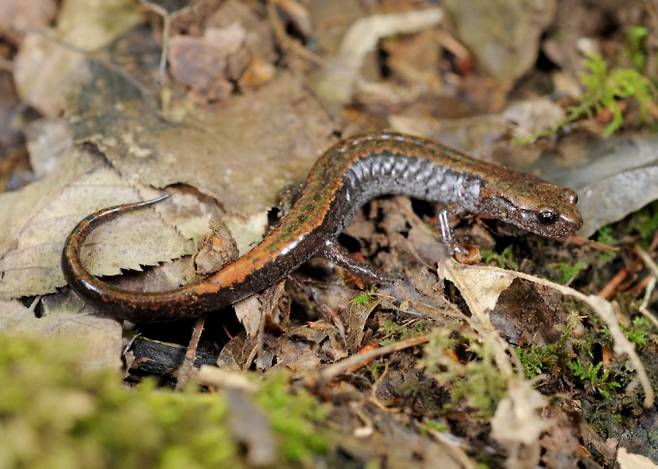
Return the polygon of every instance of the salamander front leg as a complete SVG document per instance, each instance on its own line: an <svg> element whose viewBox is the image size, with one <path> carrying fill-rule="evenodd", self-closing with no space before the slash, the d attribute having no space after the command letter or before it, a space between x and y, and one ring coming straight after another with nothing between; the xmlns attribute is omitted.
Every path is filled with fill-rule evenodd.
<svg viewBox="0 0 658 469"><path fill-rule="evenodd" d="M318 252L318 256L323 257L331 261L355 275L370 283L385 284L391 283L399 278L395 276L378 272L369 265L357 261L352 258L347 251L334 240L326 240L323 245L322 249Z"/></svg>
<svg viewBox="0 0 658 469"><path fill-rule="evenodd" d="M451 212L450 207L444 207L439 210L437 214L438 225L440 230L440 234L442 239L448 247L450 254L455 256L459 260L466 260L471 258L473 254L471 249L458 243L454 238L452 227L449 220L449 216Z"/></svg>

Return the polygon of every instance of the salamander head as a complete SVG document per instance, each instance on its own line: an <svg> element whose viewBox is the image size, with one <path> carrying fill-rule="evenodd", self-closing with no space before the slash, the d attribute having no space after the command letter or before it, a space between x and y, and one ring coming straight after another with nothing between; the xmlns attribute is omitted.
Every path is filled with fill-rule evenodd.
<svg viewBox="0 0 658 469"><path fill-rule="evenodd" d="M480 196L481 210L483 214L508 222L526 231L549 238L562 239L571 235L581 228L583 221L577 206L578 196L572 189L560 187L533 177L528 177L521 180L515 180L508 183L497 183L495 189L485 186L481 189Z"/></svg>

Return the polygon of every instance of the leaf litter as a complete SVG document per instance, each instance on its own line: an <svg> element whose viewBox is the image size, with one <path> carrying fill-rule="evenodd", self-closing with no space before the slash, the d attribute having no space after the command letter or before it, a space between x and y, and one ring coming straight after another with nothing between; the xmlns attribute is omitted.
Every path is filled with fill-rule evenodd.
<svg viewBox="0 0 658 469"><path fill-rule="evenodd" d="M487 248L486 262L506 260L515 270L457 264L449 259L437 236L433 209L402 197L374 201L360 212L341 240L355 258L373 263L379 270L403 272L405 280L378 290L324 260L314 260L289 279L234 306L234 314L220 314L194 326L196 337L188 342L190 325L130 325L97 316L66 289L57 265L64 238L76 222L99 207L151 198L165 188L174 197L150 210L123 217L92 236L82 252L91 271L127 289L150 291L172 288L220 268L263 236L276 214L271 211L281 188L304 177L316 157L339 136L385 126L433 138L567 185L574 174L590 178L576 185L583 197L586 235L653 200L651 166L632 145L621 149L633 158L603 171L616 180L615 190L593 169L603 159L594 142L611 123L604 111L574 124L575 134L547 136L532 146L518 143L562 122L569 105L537 84L548 79L571 100L579 100L578 78L581 50L602 50L597 38L579 41L582 31L597 37L603 15L622 24L626 17L597 6L586 28L564 16L565 8L583 13L577 0L534 3L507 0L464 10L462 5L424 3L415 10L394 1L378 7L350 2L203 2L169 13L148 2L113 1L99 7L85 0L63 2L53 29L5 34L20 47L12 59L19 97L49 119L29 126L27 147L37 180L19 191L0 195L0 218L9 229L0 234L1 329L89 339L96 347L85 358L89 367L118 367L122 346L128 382L139 381L144 373L194 384L196 364L214 362L223 370L291 373L279 400L304 385L331 405L330 427L342 429L331 443L330 463L384 461L391 467L413 464L474 468L478 461L495 467L611 463L615 457L600 434L613 440L618 434L594 425L621 405L628 415L638 415L653 399L655 334L631 315L653 308L655 236L631 217L614 227L614 236L570 240L567 246L516 235L505 227L473 217L454 221L459 241ZM245 461L257 464L277 463L276 418L259 411L244 388L226 398L235 408L229 434L246 445ZM628 129L639 123L632 101L621 98L616 115ZM200 379L215 390L232 387L224 375ZM536 69L545 58L544 53L563 68L546 75ZM573 423L584 407L596 409L585 425ZM570 287L544 280L568 271ZM619 450L616 455L621 466L639 456ZM580 49L558 41L565 27ZM652 137L625 131L642 146ZM112 11L120 15L111 26L101 20ZM40 80L43 70L56 72L49 81ZM635 62L645 50L635 44ZM606 300L593 294L604 287ZM616 272L621 281L607 282Z"/></svg>

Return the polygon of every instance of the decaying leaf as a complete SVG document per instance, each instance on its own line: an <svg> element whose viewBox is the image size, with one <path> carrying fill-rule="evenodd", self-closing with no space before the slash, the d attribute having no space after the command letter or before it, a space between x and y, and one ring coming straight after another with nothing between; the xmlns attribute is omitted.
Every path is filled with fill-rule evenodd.
<svg viewBox="0 0 658 469"><path fill-rule="evenodd" d="M443 11L437 7L431 9L411 11L399 14L375 15L356 21L345 34L336 57L332 59L317 82L316 93L329 103L335 105L349 102L355 85L361 78L360 69L366 55L375 49L380 39L400 34L408 34L432 27L440 23L443 17Z"/></svg>
<svg viewBox="0 0 658 469"><path fill-rule="evenodd" d="M20 42L20 40L28 31L46 27L55 15L57 6L55 0L35 0L28 2L21 0L3 0L0 4L0 34L4 35L10 38L15 42Z"/></svg>
<svg viewBox="0 0 658 469"><path fill-rule="evenodd" d="M645 456L628 452L626 448L620 447L617 453L617 461L616 461L619 465L620 469L654 469L658 466L648 458Z"/></svg>
<svg viewBox="0 0 658 469"><path fill-rule="evenodd" d="M536 59L540 36L544 28L549 25L556 9L556 2L552 0L506 0L466 2L455 0L447 0L445 4L446 11L456 24L459 36L477 57L479 64L499 80L508 85L528 70Z"/></svg>
<svg viewBox="0 0 658 469"><path fill-rule="evenodd" d="M127 183L97 154L84 147L72 151L57 169L50 176L19 191L0 195L0 223L10 228L0 234L0 295L5 298L51 293L65 284L60 267L60 256L66 236L79 221L97 209L139 200L139 192ZM140 213L128 214L102 227L91 235L82 254L90 256L89 270L96 275L112 275L120 273L122 268L141 270L142 265L152 265L190 253L185 241L172 226L167 224L150 209Z"/></svg>
<svg viewBox="0 0 658 469"><path fill-rule="evenodd" d="M548 427L548 423L538 414L548 401L539 391L535 390L530 382L522 380L511 380L508 386L508 394L499 403L491 423L492 427L492 437L511 451L511 450L519 445L536 445L542 432Z"/></svg>
<svg viewBox="0 0 658 469"><path fill-rule="evenodd" d="M108 368L121 369L122 328L120 323L112 319L98 316L93 308L87 305L72 293L46 296L42 301L42 312L41 317L37 318L34 312L15 301L7 302L0 302L0 332L14 334L28 334L46 337L55 337L66 338L67 342L77 344L85 354L84 364L87 369Z"/></svg>
<svg viewBox="0 0 658 469"><path fill-rule="evenodd" d="M626 354L632 367L635 371L644 391L644 406L649 407L653 405L655 395L648 378L646 370L638 356L634 346L625 336L616 317L613 305L604 299L594 295L585 295L569 287L561 285L530 275L519 272L509 271L495 267L469 266L459 264L452 260L448 260L444 264L440 264L440 274L457 285L469 306L474 316L484 315L493 309L502 291L508 288L514 279L519 278L552 288L564 295L572 297L588 305L604 322L610 330L610 334L614 342L614 351L619 354ZM478 294L474 295L473 290L467 285L477 285ZM485 332L490 324L488 318L483 321ZM498 362L502 364L503 360L499 358Z"/></svg>
<svg viewBox="0 0 658 469"><path fill-rule="evenodd" d="M165 121L143 102L127 96L123 106L119 108L112 105L117 90L98 96L99 85L82 92L95 94L98 101L83 111L87 114L76 125L77 137L95 142L118 171L131 181L161 187L177 183L186 183L218 199L228 213L239 215L243 220L266 211L275 204L279 189L292 181L302 180L315 159L330 145L333 127L327 115L298 79L283 74L271 83L251 94L233 98L219 110L200 108L177 123ZM113 78L102 74L97 77L99 83Z"/></svg>
<svg viewBox="0 0 658 469"><path fill-rule="evenodd" d="M15 82L20 95L28 103L46 115L54 117L67 107L67 101L90 76L87 61L86 53L102 48L137 24L141 17L138 3L127 0L110 0L99 3L93 0L69 0L62 5L55 31L32 32L26 36L16 59L15 74Z"/></svg>

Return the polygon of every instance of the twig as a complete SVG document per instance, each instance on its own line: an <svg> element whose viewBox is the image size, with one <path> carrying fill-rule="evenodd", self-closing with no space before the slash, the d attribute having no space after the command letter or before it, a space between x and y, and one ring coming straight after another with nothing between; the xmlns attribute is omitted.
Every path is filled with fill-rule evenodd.
<svg viewBox="0 0 658 469"><path fill-rule="evenodd" d="M616 274L615 274L611 280L599 291L598 296L599 296L607 300L613 298L619 286L628 275L630 272L629 267L625 266Z"/></svg>
<svg viewBox="0 0 658 469"><path fill-rule="evenodd" d="M192 332L191 338L186 351L183 363L176 372L177 382L176 388L179 389L183 387L187 382L192 372L200 339L205 325L205 317L201 317L196 322Z"/></svg>
<svg viewBox="0 0 658 469"><path fill-rule="evenodd" d="M161 85L164 84L170 35L171 29L172 15L160 5L152 3L147 0L140 0L140 2L143 6L152 11L161 17L163 21L162 42L162 47L159 65L158 80Z"/></svg>
<svg viewBox="0 0 658 469"><path fill-rule="evenodd" d="M310 383L305 383L309 387L314 387L329 382L340 375L350 371L355 371L369 363L372 359L427 343L429 340L429 335L422 335L403 340L396 343L363 353L350 356L321 370L315 379L311 378Z"/></svg>
<svg viewBox="0 0 658 469"><path fill-rule="evenodd" d="M642 249L639 245L635 245L634 250L639 257L641 258L645 265L653 275L655 277L658 279L658 266L644 249Z"/></svg>
<svg viewBox="0 0 658 469"><path fill-rule="evenodd" d="M304 59L309 61L319 66L323 67L327 67L327 61L321 57L306 48L301 44L288 36L282 24L277 11L276 0L267 0L267 9L268 19L272 27L275 36L282 48L288 50Z"/></svg>

